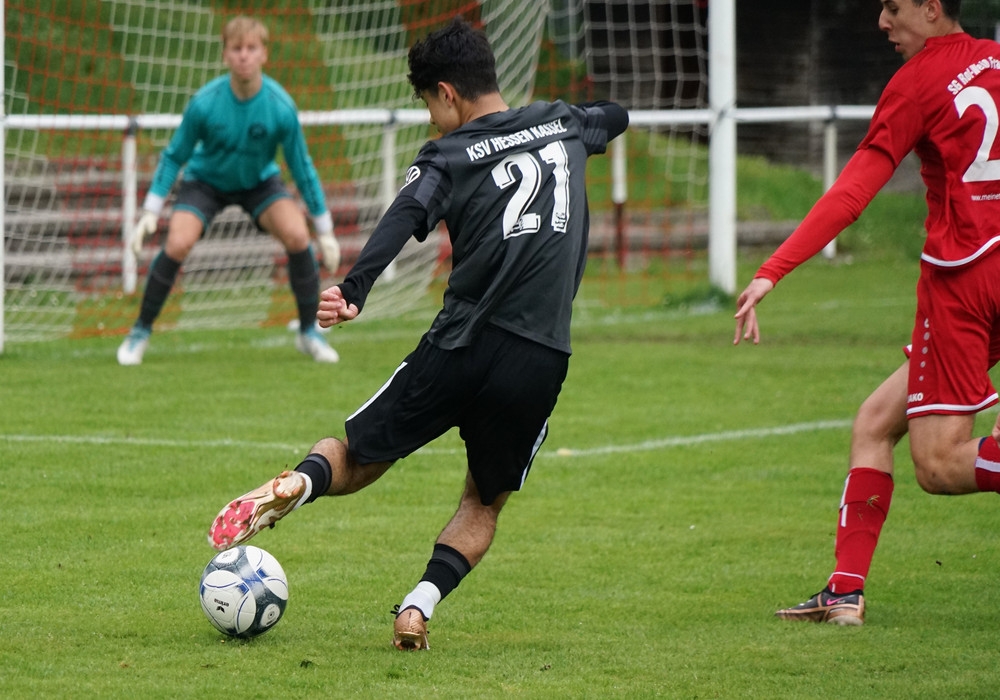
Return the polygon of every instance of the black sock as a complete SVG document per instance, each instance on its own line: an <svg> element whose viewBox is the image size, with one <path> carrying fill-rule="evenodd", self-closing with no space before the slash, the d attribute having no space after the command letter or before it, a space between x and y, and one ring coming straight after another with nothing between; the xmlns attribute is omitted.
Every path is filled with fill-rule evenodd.
<svg viewBox="0 0 1000 700"><path fill-rule="evenodd" d="M312 483L312 491L305 503L309 503L326 494L330 487L332 480L332 468L328 461L323 455L316 453L311 453L296 467L296 471L300 471L309 477Z"/></svg>
<svg viewBox="0 0 1000 700"><path fill-rule="evenodd" d="M435 585L440 592L442 599L458 586L460 582L471 570L471 566L466 558L459 552L450 546L438 543L434 545L433 552L421 581L427 581Z"/></svg>
<svg viewBox="0 0 1000 700"><path fill-rule="evenodd" d="M319 267L310 245L304 251L288 254L288 267L289 283L296 301L300 324L300 332L304 332L314 325L318 308L320 287Z"/></svg>
<svg viewBox="0 0 1000 700"><path fill-rule="evenodd" d="M181 265L182 264L168 257L162 248L150 265L147 282L142 301L138 323L147 329L151 329L155 320L159 315L174 284Z"/></svg>

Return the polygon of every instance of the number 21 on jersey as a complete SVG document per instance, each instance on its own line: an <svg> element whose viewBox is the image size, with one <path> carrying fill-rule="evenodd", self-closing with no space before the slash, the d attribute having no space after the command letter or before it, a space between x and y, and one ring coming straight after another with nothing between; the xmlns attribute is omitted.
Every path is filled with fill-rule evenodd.
<svg viewBox="0 0 1000 700"><path fill-rule="evenodd" d="M504 239L536 232L541 228L541 214L531 210L541 188L543 173L541 162L553 165L554 188L553 193L553 205L550 222L553 231L566 232L569 216L569 174L567 153L562 141L554 141L541 148L537 153L521 152L508 155L491 170L495 184L503 191L517 182L517 188L505 208L502 222ZM520 180L515 175L515 170L520 173Z"/></svg>

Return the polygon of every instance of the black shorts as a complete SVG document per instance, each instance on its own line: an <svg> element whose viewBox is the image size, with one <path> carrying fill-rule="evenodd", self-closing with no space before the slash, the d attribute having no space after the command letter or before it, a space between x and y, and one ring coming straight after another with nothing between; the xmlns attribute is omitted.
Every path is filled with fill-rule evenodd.
<svg viewBox="0 0 1000 700"><path fill-rule="evenodd" d="M258 228L262 228L258 221L259 216L273 203L279 199L292 197L279 176L275 175L262 182L252 189L229 192L223 192L206 183L195 180L183 180L179 187L173 208L189 212L199 217L206 229L222 208L232 205L238 205L249 214Z"/></svg>
<svg viewBox="0 0 1000 700"><path fill-rule="evenodd" d="M466 447L469 469L484 505L489 505L503 492L520 490L535 456L547 434L547 424L567 372L569 355L488 325L472 345L454 350L442 350L423 338L383 387L345 422L349 451L360 464L392 462L408 455L457 426Z"/></svg>

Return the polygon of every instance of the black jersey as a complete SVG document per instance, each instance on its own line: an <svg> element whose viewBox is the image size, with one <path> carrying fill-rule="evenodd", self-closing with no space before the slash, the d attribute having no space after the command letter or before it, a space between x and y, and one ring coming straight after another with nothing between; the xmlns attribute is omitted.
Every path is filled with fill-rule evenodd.
<svg viewBox="0 0 1000 700"><path fill-rule="evenodd" d="M486 323L569 354L571 305L578 289L586 262L589 219L585 183L586 158L605 151L608 141L626 128L627 116L622 108L609 102L577 107L560 102L537 102L526 107L485 115L425 145L407 171L405 182L389 212L372 235L374 240L383 226L393 227L393 216L398 217L396 232L411 227L410 233L421 240L443 220L452 243L452 269L441 310L427 333L428 341L443 349L467 346ZM373 279L374 265L366 265L364 253L345 282L345 296L364 298ZM405 223L403 212L423 212L425 221Z"/></svg>

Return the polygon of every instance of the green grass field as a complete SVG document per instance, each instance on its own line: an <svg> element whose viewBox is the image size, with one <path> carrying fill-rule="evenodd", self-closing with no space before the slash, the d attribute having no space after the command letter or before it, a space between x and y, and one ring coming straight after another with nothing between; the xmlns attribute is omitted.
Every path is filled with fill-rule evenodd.
<svg viewBox="0 0 1000 700"><path fill-rule="evenodd" d="M221 333L157 334L141 368L118 367L113 338L9 346L0 358L0 463L4 475L2 584L0 588L0 696L12 698L420 697L437 698L974 698L1000 695L996 595L1000 562L997 497L985 494L952 499L925 495L915 484L905 442L899 448L896 496L868 583L869 613L864 628L840 628L779 621L772 611L803 600L822 587L833 563L833 537L853 411L874 385L901 361L913 311L914 262L871 258L844 262L812 261L783 282L761 307L764 341L759 347L732 347L732 310L607 309L582 294L575 321L575 354L548 440L522 493L511 498L490 554L434 614L427 653L405 654L391 648L391 609L419 579L434 539L457 503L465 467L460 441L453 433L397 465L377 484L358 495L311 504L253 540L279 558L290 580L291 596L286 616L271 632L245 643L224 638L205 621L196 598L198 579L212 552L204 540L208 523L228 500L297 461L316 438L341 432L344 418L377 389L424 330L429 318L348 324L331 335L343 358L337 366L318 366L296 354L289 333L275 329ZM741 284L760 260L744 258ZM984 434L997 415L987 411L978 425Z"/></svg>

